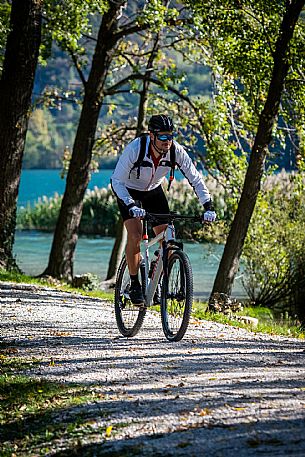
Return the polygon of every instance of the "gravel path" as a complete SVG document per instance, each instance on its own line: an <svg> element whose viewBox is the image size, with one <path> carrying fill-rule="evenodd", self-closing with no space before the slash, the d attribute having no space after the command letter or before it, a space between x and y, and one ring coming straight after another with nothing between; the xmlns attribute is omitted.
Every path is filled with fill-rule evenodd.
<svg viewBox="0 0 305 457"><path fill-rule="evenodd" d="M1 339L19 349L17 354L22 357L38 357L42 362L28 374L57 381L97 385L99 390L97 401L88 405L90 416L97 426L113 424L115 432L99 451L99 443L88 442L85 450L76 455L134 456L236 456L305 456L305 364L305 342L300 340L251 333L245 330L210 322L192 322L184 339L178 343L168 343L161 330L160 315L151 313L146 316L143 328L137 336L131 339L122 338L117 331L112 305L103 301L34 286L0 283ZM55 455L70 455L59 449ZM107 418L103 413L107 409Z"/></svg>

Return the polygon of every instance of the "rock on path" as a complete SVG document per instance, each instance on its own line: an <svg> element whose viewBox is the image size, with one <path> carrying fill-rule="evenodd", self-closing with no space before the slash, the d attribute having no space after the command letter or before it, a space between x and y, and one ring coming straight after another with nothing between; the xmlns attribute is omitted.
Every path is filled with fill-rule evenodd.
<svg viewBox="0 0 305 457"><path fill-rule="evenodd" d="M103 446L103 454L98 454L98 443L88 442L86 449L87 455L208 456L305 456L305 450L305 343L301 340L251 333L245 330L206 321L192 322L184 339L178 343L168 343L161 330L160 315L151 313L146 316L143 328L135 338L127 339L120 336L116 327L113 306L105 301L30 285L0 283L1 340L18 348L19 357L38 357L42 362L30 371L29 375L62 382L74 382L97 386L103 400L87 407L98 426L112 424L116 432ZM107 418L103 417L102 408L107 410Z"/></svg>

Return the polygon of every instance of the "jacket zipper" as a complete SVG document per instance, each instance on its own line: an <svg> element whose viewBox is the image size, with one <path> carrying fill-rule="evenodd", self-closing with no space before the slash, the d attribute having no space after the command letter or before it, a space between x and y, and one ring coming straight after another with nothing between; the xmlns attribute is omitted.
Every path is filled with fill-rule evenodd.
<svg viewBox="0 0 305 457"><path fill-rule="evenodd" d="M153 171L155 167L153 162L152 164L153 166L152 171L152 175L150 180L148 184L149 185L147 185L145 190L147 191L152 182L155 175L154 171Z"/></svg>

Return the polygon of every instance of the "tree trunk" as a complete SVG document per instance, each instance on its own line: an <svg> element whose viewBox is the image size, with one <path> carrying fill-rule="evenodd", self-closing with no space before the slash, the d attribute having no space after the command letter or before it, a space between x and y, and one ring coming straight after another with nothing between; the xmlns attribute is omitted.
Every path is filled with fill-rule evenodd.
<svg viewBox="0 0 305 457"><path fill-rule="evenodd" d="M0 85L0 212L0 268L8 269L16 267L13 257L13 249L16 221L16 210L22 161L31 103L31 98L41 39L41 20L42 0L13 0L10 21L10 32L8 36Z"/></svg>
<svg viewBox="0 0 305 457"><path fill-rule="evenodd" d="M122 220L121 217L119 222L118 222L116 234L116 239L112 251L109 263L107 275L105 280L113 280L115 277L120 263L123 256L126 244L127 238L127 232Z"/></svg>
<svg viewBox="0 0 305 457"><path fill-rule="evenodd" d="M90 74L86 84L83 105L73 149L72 156L67 177L66 186L58 220L56 226L48 265L43 274L59 278L64 278L71 280L73 276L73 258L78 236L77 235L83 208L83 199L88 185L91 159L98 119L103 99L103 91L107 74L113 57L118 39L115 37L120 9L122 2L110 2L110 7L103 17L98 36Z"/></svg>
<svg viewBox="0 0 305 457"><path fill-rule="evenodd" d="M296 23L304 5L305 0L295 0L290 2L284 15L276 45L272 75L269 87L267 99L259 120L259 124L253 148L251 152L250 159L239 204L231 227L213 287L212 294L221 292L230 295L237 270L245 239L260 188L261 179L263 174L265 161L268 150L268 146L272 136L272 130L277 118L281 96L285 79L289 68L287 53L290 41L293 35Z"/></svg>

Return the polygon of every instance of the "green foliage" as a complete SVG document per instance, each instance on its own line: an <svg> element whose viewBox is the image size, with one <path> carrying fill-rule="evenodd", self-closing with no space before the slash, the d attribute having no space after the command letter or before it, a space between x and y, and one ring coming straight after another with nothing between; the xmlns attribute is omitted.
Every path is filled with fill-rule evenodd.
<svg viewBox="0 0 305 457"><path fill-rule="evenodd" d="M218 66L237 79L243 84L243 90L248 92L249 96L258 103L264 101L272 68L272 54L274 50L274 44L278 35L279 27L285 7L285 1L270 0L266 2L246 0L242 2L231 0L223 1L219 0L212 3L198 1L190 2L190 7L195 9L197 25L202 33L207 39L214 52L213 57L215 65L216 61Z"/></svg>
<svg viewBox="0 0 305 457"><path fill-rule="evenodd" d="M33 208L30 205L20 211L19 215L17 217L17 227L21 229L31 229L38 228L45 231L53 231L55 227L61 204L62 196L55 194L53 198L48 198L44 196L38 199Z"/></svg>
<svg viewBox="0 0 305 457"><path fill-rule="evenodd" d="M3 0L0 5L0 76L2 71L3 58L4 58L5 47L8 31L9 33L9 21L11 6L9 2L5 0Z"/></svg>
<svg viewBox="0 0 305 457"><path fill-rule="evenodd" d="M80 228L80 233L91 234L98 234L104 236L114 236L115 232L115 227L119 219L119 215L115 197L110 188L96 189L92 191L88 190L84 199L84 204ZM33 207L28 206L27 208L21 210L17 218L17 224L20 229L37 229L47 231L53 231L55 227L62 199L62 196L55 194L54 197L48 198L44 196L37 201Z"/></svg>
<svg viewBox="0 0 305 457"><path fill-rule="evenodd" d="M300 326L299 322L292 319L287 316L284 318L276 318L268 308L247 306L241 311L232 315L225 315L222 313L212 313L207 311L207 303L194 302L193 307L193 317L196 319L200 319L217 322L223 324L231 325L235 327L243 328L256 333L262 333L274 335L279 335L304 339L304 332ZM252 324L239 320L239 316L250 316L258 319L258 325L254 328Z"/></svg>
<svg viewBox="0 0 305 457"><path fill-rule="evenodd" d="M65 0L47 0L44 4L44 14L47 20L44 25L43 34L43 43L41 49L41 55L42 61L50 55L52 41L56 41L62 49L72 52L81 57L85 54L85 47L79 42L85 34L90 36L92 31L92 23L89 18L95 14L103 14L109 7L107 0L75 0L71 1ZM86 63L86 58L82 63Z"/></svg>
<svg viewBox="0 0 305 457"><path fill-rule="evenodd" d="M89 272L87 275L93 286L94 290L90 287L80 287L72 286L68 284L61 280L55 279L51 277L42 277L40 278L28 276L16 271L12 271L0 270L0 281L6 281L16 283L35 284L39 286L48 286L51 288L56 288L57 290L84 295L111 301L113 300L113 293L102 291L104 290L97 290L97 278Z"/></svg>
<svg viewBox="0 0 305 457"><path fill-rule="evenodd" d="M211 194L218 218L222 220L213 225L208 224L203 226L201 223L189 223L186 221L181 222L177 221L175 222L177 237L179 238L200 241L204 241L223 242L227 231L227 221L224 220L224 215L228 215L228 208L226 204L226 191L216 180L209 176L205 181L208 188ZM202 214L203 211L202 206L187 181L183 180L184 181L176 181L172 184L170 192L168 197L169 201L170 210L177 213L197 216Z"/></svg>
<svg viewBox="0 0 305 457"><path fill-rule="evenodd" d="M98 276L91 273L85 273L87 274L75 276L73 279L72 284L73 287L85 290L86 291L91 291L96 290L99 288L100 284L100 280Z"/></svg>
<svg viewBox="0 0 305 457"><path fill-rule="evenodd" d="M303 201L305 186L305 177L303 173L286 174L282 172L267 178L257 204L251 223L243 253L245 273L244 285L252 301L257 304L280 310L288 310L293 314L297 313L302 321L302 314L298 308L298 294L303 294L304 299L305 281L304 275L305 265L305 213Z"/></svg>
<svg viewBox="0 0 305 457"><path fill-rule="evenodd" d="M243 98L248 106L247 111L248 122L245 123L246 131L253 135L256 129L259 114L264 106L271 77L275 47L280 31L280 26L288 5L284 0L253 1L247 0L240 2L233 0L218 0L211 3L199 1L185 2L194 11L194 20L204 47L203 55L206 63L211 67L216 79L216 95L226 84L226 79L233 81L236 87L236 94ZM290 67L283 92L279 113L285 125L285 130L279 126L274 132L274 138L278 141L288 140L293 142L294 128L299 136L299 142L294 140L294 148L299 149L300 154L304 156L304 114L305 86L303 82L305 60L304 56L305 38L304 15L300 15L294 35L289 47L287 58ZM239 119L246 105L244 104L237 109L233 110L235 127L241 123ZM225 103L229 103L234 108L235 102L239 103L236 95L232 98L228 93ZM249 146L253 144L251 137L247 139ZM239 137L243 144L244 140L242 133ZM231 133L235 134L237 128L233 128Z"/></svg>
<svg viewBox="0 0 305 457"><path fill-rule="evenodd" d="M62 168L65 154L72 149L79 110L68 104L63 104L62 109L57 112L55 117L54 111L43 108L37 108L31 113L27 135L23 164L23 168L41 169L50 168Z"/></svg>
<svg viewBox="0 0 305 457"><path fill-rule="evenodd" d="M85 199L80 227L80 232L88 234L98 234L102 236L114 236L116 231L116 227L119 220L119 215L115 196L109 187L100 189L96 188L92 191L87 191Z"/></svg>
<svg viewBox="0 0 305 457"><path fill-rule="evenodd" d="M150 0L149 2L145 2L143 10L139 15L137 19L137 22L142 25L147 25L152 28L156 33L166 26L168 21L171 19L175 19L179 16L179 12L176 8L172 8L164 5L164 1L160 0Z"/></svg>

